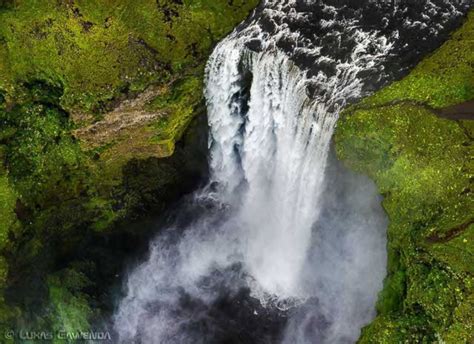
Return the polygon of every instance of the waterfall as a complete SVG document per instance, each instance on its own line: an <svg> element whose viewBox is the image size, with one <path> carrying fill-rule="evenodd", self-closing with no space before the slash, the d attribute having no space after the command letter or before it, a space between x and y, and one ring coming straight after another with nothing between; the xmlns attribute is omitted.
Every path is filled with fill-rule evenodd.
<svg viewBox="0 0 474 344"><path fill-rule="evenodd" d="M312 225L317 220L328 149L339 111L347 99L360 96L361 83L357 76L362 63L387 53L392 45L381 39L375 56L367 54L365 44L374 44L377 40L361 34L350 58L338 65L336 74L329 79L324 73L309 79L287 56L276 48L269 47L258 53L247 50L244 43L249 40L245 33L240 32L237 37L231 36L218 46L208 62L206 95L211 136L210 149L212 181L221 185L219 198L238 207L234 218L239 224L240 238L239 253L246 270L249 274L256 295L264 302L266 297L275 298L279 301L291 299L303 299L308 296L301 286L300 275L310 243ZM308 97L308 86L312 85L324 85L325 90L320 96Z"/></svg>
<svg viewBox="0 0 474 344"><path fill-rule="evenodd" d="M318 231L323 205L330 197L324 197L331 139L341 109L350 101L361 97L392 79L409 66L393 62L404 52L422 55L406 42L415 28L419 28L419 39L442 34L450 22L461 15L462 5L455 6L448 1L424 2L426 11L435 6L438 12L452 15L439 17L435 31L422 25L433 20L418 11L409 12L410 3L398 5L390 13L385 5L375 6L376 12L369 12L362 6L337 8L320 1L273 0L264 2L258 11L216 47L207 64L205 95L208 112L210 136L209 148L211 175L209 185L193 194L193 203L213 205L193 220L189 228L167 228L152 242L148 259L132 271L127 281L127 293L114 317L115 327L122 343L219 343L221 302L235 303L251 309L255 317L280 317L292 311L305 324L314 320L314 308L324 320L319 322L327 333L306 342L350 342L356 339L360 328L373 316L375 300L385 273L384 239L379 220L371 222L371 214L352 223L340 219L348 228L330 231ZM305 330L289 320L287 333L282 340L305 343ZM372 21L378 14L383 14L375 27ZM337 290L341 300L337 300L330 289ZM396 72L388 70L390 63L394 63ZM357 281L361 286L351 287Z"/></svg>

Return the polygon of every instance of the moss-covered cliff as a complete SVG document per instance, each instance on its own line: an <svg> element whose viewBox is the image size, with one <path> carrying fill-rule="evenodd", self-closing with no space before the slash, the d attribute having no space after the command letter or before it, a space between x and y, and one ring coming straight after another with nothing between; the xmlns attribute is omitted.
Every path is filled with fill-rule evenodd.
<svg viewBox="0 0 474 344"><path fill-rule="evenodd" d="M474 13L471 12L465 24L437 51L422 62L404 79L395 83L347 110L339 123L335 138L338 156L348 167L368 175L377 183L380 192L384 197L383 205L390 219L388 231L388 249L389 257L388 274L377 304L378 317L362 331L361 343L471 343L474 339L474 209L473 184L473 121L447 119L457 114L440 111L445 107L474 99ZM465 113L474 119L472 103L466 105Z"/></svg>
<svg viewBox="0 0 474 344"><path fill-rule="evenodd" d="M135 1L81 0L59 1L31 0L0 0L0 329L36 328L85 330L101 303L98 283L106 283L97 257L103 257L115 224L136 214L159 208L189 189L206 170L205 139L186 128L205 125L202 106L202 82L205 63L213 45L249 14L258 0L141 0ZM113 267L121 261L112 256L118 252L111 249L108 260ZM117 272L111 267L107 277Z"/></svg>

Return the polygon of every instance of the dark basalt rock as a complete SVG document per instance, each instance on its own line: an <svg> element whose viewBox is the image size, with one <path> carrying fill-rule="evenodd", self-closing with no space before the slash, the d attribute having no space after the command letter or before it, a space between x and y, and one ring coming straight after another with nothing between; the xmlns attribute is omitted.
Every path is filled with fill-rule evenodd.
<svg viewBox="0 0 474 344"><path fill-rule="evenodd" d="M281 34L282 30L288 30L292 35L281 35L276 43L278 48L286 52L296 65L307 72L309 76L315 76L321 71L328 75L334 75L337 65L346 61L357 42L355 32L377 32L379 37L395 37L389 56L374 63L373 68L358 77L368 79L365 91L369 92L377 89L391 81L399 79L420 61L423 56L432 51L448 38L450 32L460 25L467 10L471 5L470 1L424 0L420 1L404 0L383 2L368 0L351 1L335 0L323 0L310 2L302 0L292 1L271 1L261 5L240 29L244 29L248 25L257 24L264 36L270 37ZM261 39L257 35L248 42L247 47L251 50L258 52L262 50L262 44L257 41ZM320 47L320 51L315 55L314 47ZM321 55L328 58L318 60ZM368 49L376 49L369 45Z"/></svg>

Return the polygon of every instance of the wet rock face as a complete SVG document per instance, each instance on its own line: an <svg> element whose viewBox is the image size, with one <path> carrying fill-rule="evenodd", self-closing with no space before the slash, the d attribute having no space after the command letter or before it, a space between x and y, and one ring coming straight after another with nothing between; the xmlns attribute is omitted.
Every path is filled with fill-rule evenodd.
<svg viewBox="0 0 474 344"><path fill-rule="evenodd" d="M433 50L446 40L450 32L460 24L469 6L469 1L435 0L431 1L425 0L420 1L408 0L381 1L363 0L352 1L334 0L309 1L303 0L289 0L281 1L274 0L264 2L241 30L247 32L251 30L253 34L246 47L255 51L277 47L286 52L299 67L306 70L311 77L320 74L333 75L338 72L338 65L348 62L349 57L355 46L360 45L362 49L371 53L374 58L371 70L364 70L359 77L366 78L370 75L365 87L367 91L376 90L391 80L400 78L421 59L423 55ZM382 55L381 47L390 50L389 54L378 60L376 58Z"/></svg>

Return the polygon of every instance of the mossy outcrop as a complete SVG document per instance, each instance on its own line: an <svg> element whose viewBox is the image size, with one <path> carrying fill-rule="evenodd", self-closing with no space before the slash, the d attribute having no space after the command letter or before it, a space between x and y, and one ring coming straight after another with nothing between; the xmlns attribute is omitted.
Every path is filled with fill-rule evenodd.
<svg viewBox="0 0 474 344"><path fill-rule="evenodd" d="M378 317L362 331L360 343L471 343L474 339L474 246L473 147L473 132L474 124L472 120L453 120L439 116L445 107L464 103L474 99L474 12L470 12L465 24L443 46L417 66L410 75L346 110L337 128L335 139L338 156L347 166L373 178L384 198L383 205L390 219L388 231L388 274L377 304Z"/></svg>
<svg viewBox="0 0 474 344"><path fill-rule="evenodd" d="M0 331L11 328L87 330L88 321L97 314L101 302L95 278L105 278L97 271L105 269L91 261L87 253L100 251L118 222L153 209L158 211L181 194L191 189L206 170L205 138L193 128L205 126L202 93L204 66L214 44L249 14L258 0L160 0L118 1L72 0L68 1L8 0L0 3Z"/></svg>

